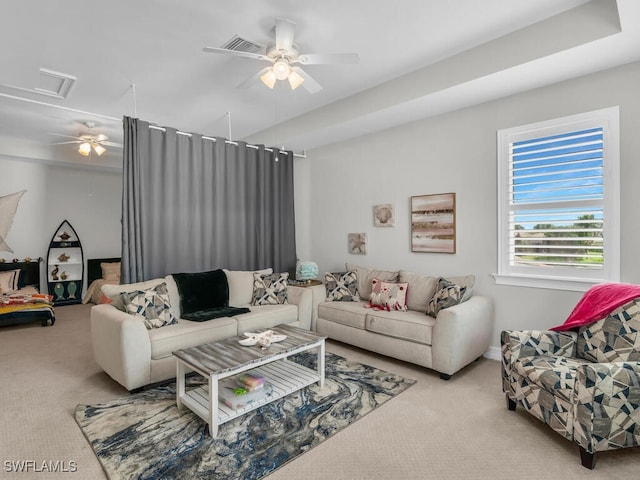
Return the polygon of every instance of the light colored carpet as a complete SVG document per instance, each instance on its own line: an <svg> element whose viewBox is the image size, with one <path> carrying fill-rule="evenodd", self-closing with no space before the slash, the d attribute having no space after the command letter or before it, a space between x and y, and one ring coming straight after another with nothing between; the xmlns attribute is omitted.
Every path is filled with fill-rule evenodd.
<svg viewBox="0 0 640 480"><path fill-rule="evenodd" d="M447 383L432 371L330 341L327 350L350 359L417 380L416 384L394 399L269 476L269 480L330 479L370 480L411 479L485 479L497 480L556 479L636 479L640 468L640 449L629 449L599 454L596 469L591 472L580 465L577 447L550 430L520 408L515 412L507 411L500 385L499 362L483 359L460 372ZM126 391L102 372L93 361L90 340L89 305L57 307L57 319L54 327L42 327L38 324L0 328L0 478L25 479L100 479L106 477L74 418L75 405L104 402L125 395ZM77 463L77 473L35 473L21 474L7 471L7 463L20 461Z"/></svg>

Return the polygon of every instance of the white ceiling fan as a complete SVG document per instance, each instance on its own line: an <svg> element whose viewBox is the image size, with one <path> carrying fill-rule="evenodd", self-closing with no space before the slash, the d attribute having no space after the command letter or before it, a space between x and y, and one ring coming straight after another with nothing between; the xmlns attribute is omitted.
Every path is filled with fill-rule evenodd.
<svg viewBox="0 0 640 480"><path fill-rule="evenodd" d="M308 91L313 94L322 90L322 86L316 81L298 65L333 64L355 64L359 62L359 56L355 53L344 53L326 54L318 53L300 54L297 45L293 43L296 24L289 20L278 18L275 22L275 41L268 44L264 54L239 49L211 47L204 47L203 51L211 53L218 53L234 55L246 58L266 61L271 64L250 77L237 86L241 88L248 88L260 80L268 87L273 89L278 80L287 80L294 91L300 84Z"/></svg>
<svg viewBox="0 0 640 480"><path fill-rule="evenodd" d="M119 143L109 141L109 136L102 134L93 134L92 130L95 126L94 122L87 121L83 124L89 129L89 133L83 134L79 136L73 136L55 133L49 133L52 135L74 139L70 141L55 143L52 145L79 144L79 153L84 156L88 156L91 152L92 149L100 156L107 151L105 147L123 148L123 145Z"/></svg>

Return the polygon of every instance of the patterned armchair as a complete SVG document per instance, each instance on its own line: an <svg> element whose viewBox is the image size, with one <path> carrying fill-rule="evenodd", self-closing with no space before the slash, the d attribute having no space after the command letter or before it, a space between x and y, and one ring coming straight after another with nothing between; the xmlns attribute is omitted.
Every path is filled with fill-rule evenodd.
<svg viewBox="0 0 640 480"><path fill-rule="evenodd" d="M503 331L501 335L502 357L502 381L509 411L519 404L562 436L579 444L582 466L594 469L597 452L640 445L640 299L635 299L616 309L603 319L570 332L536 331Z"/></svg>

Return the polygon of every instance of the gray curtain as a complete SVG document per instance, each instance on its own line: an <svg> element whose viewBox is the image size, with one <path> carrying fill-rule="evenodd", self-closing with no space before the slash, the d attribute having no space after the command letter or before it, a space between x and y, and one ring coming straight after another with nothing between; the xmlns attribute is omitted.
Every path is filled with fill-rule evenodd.
<svg viewBox="0 0 640 480"><path fill-rule="evenodd" d="M251 148L242 142L231 144L218 137L215 142L196 134L184 135L171 128L159 129L151 128L148 122L124 116L124 132L122 222L122 283L128 283L146 280L180 272L195 272L223 268L235 270L249 270L273 267L275 272L294 272L296 260L293 177L293 157L292 152L280 153L276 162L273 153L263 148Z"/></svg>

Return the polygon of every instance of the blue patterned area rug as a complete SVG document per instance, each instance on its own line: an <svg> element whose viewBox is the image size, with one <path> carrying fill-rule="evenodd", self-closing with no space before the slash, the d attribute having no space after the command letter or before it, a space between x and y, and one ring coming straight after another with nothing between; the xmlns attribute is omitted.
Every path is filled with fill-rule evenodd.
<svg viewBox="0 0 640 480"><path fill-rule="evenodd" d="M103 404L77 406L76 419L110 479L258 479L272 472L341 430L413 385L414 381L327 352L324 386L312 385L221 425L216 440L210 437L206 423L187 409L178 410L175 401L175 384L157 387ZM302 353L295 360L315 369L316 354ZM192 384L202 377L195 376L188 379Z"/></svg>

